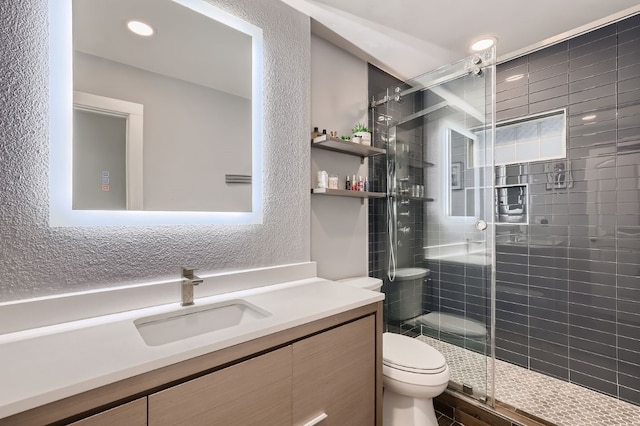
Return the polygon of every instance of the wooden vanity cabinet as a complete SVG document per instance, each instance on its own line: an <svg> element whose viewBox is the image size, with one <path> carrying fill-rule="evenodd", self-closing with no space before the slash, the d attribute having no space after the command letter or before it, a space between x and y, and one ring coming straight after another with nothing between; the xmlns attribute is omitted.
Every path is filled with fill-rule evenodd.
<svg viewBox="0 0 640 426"><path fill-rule="evenodd" d="M173 426L177 425L202 426L216 425L261 426L274 426L318 424L325 426L363 425L370 426L375 424L376 381L375 366L375 323L373 315L358 320L301 340L285 347L251 359L149 396L149 426Z"/></svg>
<svg viewBox="0 0 640 426"><path fill-rule="evenodd" d="M382 302L371 304L171 365L38 407L0 420L0 426L49 424L83 426L116 425L120 426L211 425L238 426L313 426L382 426Z"/></svg>

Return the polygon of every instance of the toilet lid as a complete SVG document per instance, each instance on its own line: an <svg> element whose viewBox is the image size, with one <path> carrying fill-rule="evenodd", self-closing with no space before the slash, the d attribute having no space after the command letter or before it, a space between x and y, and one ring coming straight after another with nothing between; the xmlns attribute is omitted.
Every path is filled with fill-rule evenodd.
<svg viewBox="0 0 640 426"><path fill-rule="evenodd" d="M407 336L394 333L385 332L383 335L383 363L390 367L410 372L425 374L434 374L443 371L446 366L446 361L443 355L438 351L426 343Z"/></svg>
<svg viewBox="0 0 640 426"><path fill-rule="evenodd" d="M430 270L425 268L396 268L396 280L401 281L412 280L424 277L430 273Z"/></svg>

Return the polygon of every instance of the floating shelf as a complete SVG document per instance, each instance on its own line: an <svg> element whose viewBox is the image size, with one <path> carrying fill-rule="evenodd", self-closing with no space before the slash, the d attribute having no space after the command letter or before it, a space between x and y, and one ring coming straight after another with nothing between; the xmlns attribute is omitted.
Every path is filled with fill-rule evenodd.
<svg viewBox="0 0 640 426"><path fill-rule="evenodd" d="M386 154L386 150L384 149L374 147L343 140L339 138L335 138L322 135L312 140L311 143L312 148L317 148L361 157L361 162L364 162L364 158L382 154Z"/></svg>
<svg viewBox="0 0 640 426"><path fill-rule="evenodd" d="M314 194L335 196L357 198L361 199L361 203L364 203L364 199L369 198L386 198L386 193L373 192L355 191L338 189L320 188L312 188L310 193Z"/></svg>
<svg viewBox="0 0 640 426"><path fill-rule="evenodd" d="M337 196L351 197L356 198L382 198L386 197L386 193L373 192L357 191L337 189L321 188L312 188L311 191L313 194L317 194Z"/></svg>

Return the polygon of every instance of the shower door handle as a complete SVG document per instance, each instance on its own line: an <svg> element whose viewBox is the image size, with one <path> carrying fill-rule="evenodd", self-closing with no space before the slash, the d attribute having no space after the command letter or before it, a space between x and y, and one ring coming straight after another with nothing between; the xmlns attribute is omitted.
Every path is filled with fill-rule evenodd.
<svg viewBox="0 0 640 426"><path fill-rule="evenodd" d="M476 229L482 231L486 230L487 229L487 225L486 221L482 220L478 220L475 224Z"/></svg>

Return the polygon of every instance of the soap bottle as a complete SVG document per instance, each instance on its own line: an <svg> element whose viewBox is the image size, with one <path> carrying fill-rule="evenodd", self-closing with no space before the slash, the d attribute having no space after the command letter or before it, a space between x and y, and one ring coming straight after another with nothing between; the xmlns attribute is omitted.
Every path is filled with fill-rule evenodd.
<svg viewBox="0 0 640 426"><path fill-rule="evenodd" d="M318 127L314 127L312 132L311 133L311 139L314 139L321 135L320 131L319 131Z"/></svg>

